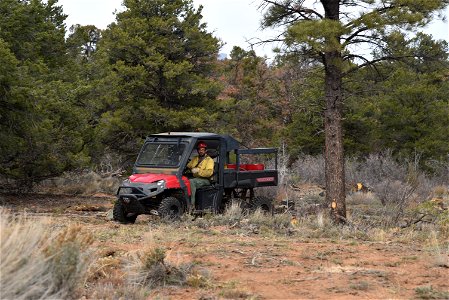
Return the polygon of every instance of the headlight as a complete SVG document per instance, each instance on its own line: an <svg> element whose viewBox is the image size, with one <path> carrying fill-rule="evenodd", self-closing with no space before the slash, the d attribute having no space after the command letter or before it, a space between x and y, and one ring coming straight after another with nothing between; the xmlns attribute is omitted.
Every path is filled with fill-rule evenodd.
<svg viewBox="0 0 449 300"><path fill-rule="evenodd" d="M133 191L132 188L121 188L119 192L119 194L132 194Z"/></svg>
<svg viewBox="0 0 449 300"><path fill-rule="evenodd" d="M164 189L165 191L165 180L158 180L160 181L156 182L158 190L159 189Z"/></svg>

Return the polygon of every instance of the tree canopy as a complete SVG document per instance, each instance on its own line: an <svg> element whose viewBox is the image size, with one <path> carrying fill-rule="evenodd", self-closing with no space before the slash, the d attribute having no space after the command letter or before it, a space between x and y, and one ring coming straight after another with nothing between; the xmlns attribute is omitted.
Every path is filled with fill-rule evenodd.
<svg viewBox="0 0 449 300"><path fill-rule="evenodd" d="M282 26L286 28L283 39L288 50L320 63L324 66L324 91L325 103L323 109L325 143L326 179L326 198L332 209L332 215L336 221L343 222L346 218L343 131L344 107L344 78L353 72L367 66L373 66L382 61L403 59L414 57L407 53L390 53L386 51L391 41L397 42L406 39L405 31L414 31L430 22L435 14L447 5L447 0L434 1L390 0L343 1L337 0L321 0L319 5L309 5L305 1L285 0L264 0L267 10L262 24L267 27ZM366 45L370 46L374 57L370 58L356 50Z"/></svg>
<svg viewBox="0 0 449 300"><path fill-rule="evenodd" d="M81 161L80 152L82 145L81 133L83 121L71 107L70 85L64 80L67 61L66 48L64 36L65 30L63 22L66 17L62 12L61 7L56 5L56 1L21 1L8 0L0 2L0 12L1 92L1 113L0 124L2 137L0 142L1 156L0 172L11 178L29 181L34 182L73 168Z"/></svg>
<svg viewBox="0 0 449 300"><path fill-rule="evenodd" d="M64 24L66 16L56 0L42 1L5 0L0 2L0 173L3 178L32 183L72 170L93 167L112 153L133 161L144 137L151 133L166 131L208 131L231 134L248 146L286 146L293 162L300 153L315 154L327 151L327 179L340 182L327 187L328 202L337 204L337 213L344 218L343 147L346 154L359 157L388 149L399 158L419 153L424 162L434 160L445 161L449 152L448 137L448 44L421 33L407 34L407 30L415 31L430 20L448 2L442 1L321 1L322 6L307 6L305 1L263 1L267 6L263 26L285 26L285 47L271 64L251 50L234 47L228 58L223 60L217 58L222 42L209 31L202 19L202 6L196 9L190 0L124 0L124 11L116 14L116 20L103 31L92 25L75 24L68 31ZM370 44L371 53L355 51L362 44Z"/></svg>
<svg viewBox="0 0 449 300"><path fill-rule="evenodd" d="M206 31L205 24L201 22L201 7L196 10L190 1L181 0L173 1L147 1L125 0L124 5L127 9L117 15L117 22L112 24L103 33L97 56L107 67L109 80L102 82L109 91L97 133L100 139L113 148L125 150L138 149L142 138L150 132L181 130L207 130L213 122L215 116L212 112L213 102L219 91L219 86L212 78L220 44L219 40Z"/></svg>

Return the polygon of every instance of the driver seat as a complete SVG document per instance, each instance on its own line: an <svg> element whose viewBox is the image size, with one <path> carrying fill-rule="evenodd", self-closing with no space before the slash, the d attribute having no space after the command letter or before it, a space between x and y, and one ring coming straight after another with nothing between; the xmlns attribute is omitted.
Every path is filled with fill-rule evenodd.
<svg viewBox="0 0 449 300"><path fill-rule="evenodd" d="M206 153L209 156L214 160L214 171L210 181L212 185L218 182L218 176L219 164L218 160L219 152L217 149L207 149Z"/></svg>
<svg viewBox="0 0 449 300"><path fill-rule="evenodd" d="M216 149L207 149L206 153L214 160L214 171L211 177L210 181L210 185L203 186L197 189L196 198L196 206L200 208L200 210L205 210L212 209L214 212L217 208L216 206L217 196L219 191L218 186L219 162L219 151Z"/></svg>

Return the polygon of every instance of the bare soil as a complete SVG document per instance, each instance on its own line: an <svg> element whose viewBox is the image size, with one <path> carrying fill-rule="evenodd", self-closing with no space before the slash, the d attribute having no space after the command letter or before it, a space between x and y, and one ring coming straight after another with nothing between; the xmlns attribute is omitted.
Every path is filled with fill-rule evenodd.
<svg viewBox="0 0 449 300"><path fill-rule="evenodd" d="M15 213L23 212L36 217L49 217L62 224L74 222L82 225L96 237L94 245L103 257L113 257L142 248L149 238L167 249L167 261L173 264L192 262L199 264L210 273L210 283L202 287L161 287L152 291L148 298L173 299L378 299L406 299L425 297L418 291L431 290L430 296L446 297L449 290L449 268L435 264L435 254L425 245L408 239L377 242L360 240L355 237L351 239L315 238L299 237L292 234L264 234L264 232L235 230L232 226L215 226L204 228L200 226L166 225L164 234L157 230L160 222L156 217L140 216L134 225L124 225L113 222L107 218L108 211L112 208L114 197L107 195L96 195L91 197L40 195L0 195L0 205ZM115 269L107 270L90 280L107 282L113 280L110 272L120 272ZM83 298L96 299L95 291L89 289L95 282L88 282Z"/></svg>

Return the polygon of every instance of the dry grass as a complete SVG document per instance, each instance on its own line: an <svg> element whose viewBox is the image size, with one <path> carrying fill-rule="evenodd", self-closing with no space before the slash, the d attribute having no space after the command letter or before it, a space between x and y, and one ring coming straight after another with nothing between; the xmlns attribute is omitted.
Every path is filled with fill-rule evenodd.
<svg viewBox="0 0 449 300"><path fill-rule="evenodd" d="M194 287L206 287L210 285L210 274L205 270L198 268L194 263L187 263L173 264L167 260L167 253L165 248L149 245L146 248L135 251L128 254L125 263L126 276L130 285L132 286L136 285L150 288L154 288L160 286L181 286L186 285Z"/></svg>
<svg viewBox="0 0 449 300"><path fill-rule="evenodd" d="M429 238L427 247L432 254L433 260L432 265L439 267L449 268L449 240L444 240L442 236L440 236L436 231L432 231Z"/></svg>
<svg viewBox="0 0 449 300"><path fill-rule="evenodd" d="M369 192L365 193L361 192L350 193L346 198L346 204L350 206L358 206L362 205L369 206L379 206L381 203L380 199L377 197L375 193L371 192Z"/></svg>
<svg viewBox="0 0 449 300"><path fill-rule="evenodd" d="M239 282L235 281L230 281L225 283L221 286L221 290L219 294L222 298L227 299L248 299L246 300L254 299L258 299L257 295L253 295L253 294L241 288L239 288Z"/></svg>
<svg viewBox="0 0 449 300"><path fill-rule="evenodd" d="M417 299L449 299L449 292L445 291L441 291L436 289L431 286L423 286L421 287L417 287L415 290L415 295Z"/></svg>
<svg viewBox="0 0 449 300"><path fill-rule="evenodd" d="M113 300L120 299L148 299L150 294L149 290L143 287L139 286L132 286L121 283L117 284L109 283L103 283L105 284L100 284L96 286L91 295L89 295L88 299L115 299Z"/></svg>
<svg viewBox="0 0 449 300"><path fill-rule="evenodd" d="M37 185L34 190L41 193L60 194L87 195L92 195L98 193L114 194L123 179L121 176L115 174L98 172L90 170L91 171L73 172L66 173L59 177L46 180Z"/></svg>
<svg viewBox="0 0 449 300"><path fill-rule="evenodd" d="M242 219L245 215L244 211L241 206L241 203L236 201L232 201L226 208L224 214L222 215L224 220L226 220L230 223L233 224L233 222L236 222L242 220Z"/></svg>
<svg viewBox="0 0 449 300"><path fill-rule="evenodd" d="M129 225L107 223L103 226L90 226L96 242L101 245L94 260L84 260L81 245L90 245L90 236L79 233L81 228L74 225L66 226L51 225L56 221L30 222L29 218L15 218L9 214L6 219L2 218L2 245L12 246L12 240L5 244L5 237L14 236L20 246L12 249L17 253L23 253L29 256L24 268L32 274L28 277L23 272L11 278L10 259L4 263L4 253L12 255L1 248L2 264L2 297L10 299L49 298L86 297L90 299L143 299L172 296L187 292L196 297L201 293L220 298L242 299L259 298L244 283L226 284L227 278L220 282L220 274L226 267L226 259L240 260L239 270L251 270L273 266L280 268L296 266L308 271L312 268L330 264L344 265L347 257L339 254L340 246L348 250L350 242L377 245L399 244L404 245L422 245L428 266L442 271L447 261L447 236L433 226L419 230L412 228L396 228L369 226L354 219L346 226L334 225L326 212L296 218L288 213L271 216L258 211L251 213L243 212L239 206L231 205L223 215L209 215L201 219L183 218L171 223L152 218L150 223ZM314 252L315 258L304 261L290 253L293 249L288 246L292 241L311 243L332 243L333 247ZM368 293L377 288L376 282L370 279L354 278L347 284L347 293ZM417 288L415 296L423 298L441 294L441 284L432 288L424 287ZM378 267L398 268L408 263L404 259L377 263ZM358 196L351 204L362 207L371 200ZM14 291L3 292L5 284L13 285ZM11 225L24 223L28 224L20 230ZM15 231L26 236L24 240L18 239ZM4 274L8 274L11 279L6 283ZM77 289L81 284L85 288L81 293ZM43 282L36 282L36 279L47 279ZM210 260L211 256L222 260ZM17 294L25 290L27 295ZM409 291L415 293L414 286ZM85 270L89 262L87 274ZM42 235L43 239L35 238ZM215 276L210 273L212 268ZM350 256L356 254L348 252Z"/></svg>
<svg viewBox="0 0 449 300"><path fill-rule="evenodd" d="M449 186L439 185L438 185L433 188L433 196L436 198L445 199L449 197Z"/></svg>
<svg viewBox="0 0 449 300"><path fill-rule="evenodd" d="M365 216L376 216L367 223L373 221L374 226L381 226L392 227L401 225L408 216L408 209L433 198L437 198L443 201L449 197L447 179L449 167L447 162L441 162L441 166L435 169L434 174L429 174L419 169L419 157L401 161L396 160L389 151L370 155L364 159L354 159L348 158L345 163L346 182L349 184L359 182L371 189L370 193L349 193L347 200L348 207L353 204L364 205L370 210ZM284 177L288 178L290 184L314 184L320 186L324 185L324 160L322 156L313 156L304 155L300 157ZM308 212L304 207L300 207L305 201L300 202L298 208L302 210L299 214L303 215L316 212ZM379 208L379 204L384 205L383 209Z"/></svg>
<svg viewBox="0 0 449 300"><path fill-rule="evenodd" d="M52 228L47 220L34 220L23 215L14 216L3 210L0 210L1 238L0 252L1 258L0 263L1 275L0 282L2 299L26 299L65 298L69 295L74 295L85 276L91 253L88 249L91 240L88 234L84 234L79 227L70 226L65 228Z"/></svg>
<svg viewBox="0 0 449 300"><path fill-rule="evenodd" d="M292 229L294 225L292 222L293 217L289 214L279 214L271 215L267 214L259 209L252 213L248 215L248 225L258 228L262 231L269 232L285 234L288 232L288 229Z"/></svg>

